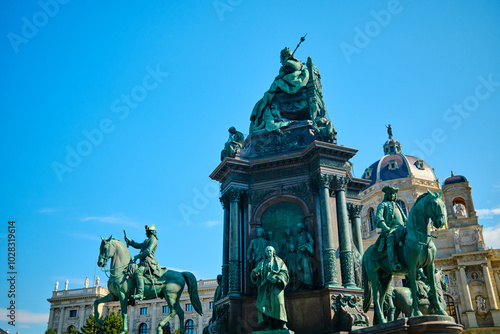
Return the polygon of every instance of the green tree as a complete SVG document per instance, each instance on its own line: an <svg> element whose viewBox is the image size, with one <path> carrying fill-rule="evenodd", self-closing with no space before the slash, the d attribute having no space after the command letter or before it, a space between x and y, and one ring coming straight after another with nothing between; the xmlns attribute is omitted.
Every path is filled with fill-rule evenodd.
<svg viewBox="0 0 500 334"><path fill-rule="evenodd" d="M66 331L65 333L68 334L79 334L75 327L74 326L70 326Z"/></svg>
<svg viewBox="0 0 500 334"><path fill-rule="evenodd" d="M45 334L57 334L53 329L49 329L45 331Z"/></svg>
<svg viewBox="0 0 500 334"><path fill-rule="evenodd" d="M90 314L86 321L85 325L81 328L82 333L87 334L100 334L103 332L102 331L98 326L96 322L95 318L93 314Z"/></svg>
<svg viewBox="0 0 500 334"><path fill-rule="evenodd" d="M107 316L105 317L104 321L103 332L107 334L119 334L121 331L123 326L123 322L121 314L117 314L113 312L112 312Z"/></svg>

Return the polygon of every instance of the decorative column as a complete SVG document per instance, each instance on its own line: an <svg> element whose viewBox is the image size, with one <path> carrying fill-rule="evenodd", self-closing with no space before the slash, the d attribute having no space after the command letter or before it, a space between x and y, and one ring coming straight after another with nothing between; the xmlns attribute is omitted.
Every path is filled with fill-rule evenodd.
<svg viewBox="0 0 500 334"><path fill-rule="evenodd" d="M497 270L495 273L496 284L497 288L497 292L500 297L500 271Z"/></svg>
<svg viewBox="0 0 500 334"><path fill-rule="evenodd" d="M157 309L158 299L156 299L152 301L152 306L151 325L151 332L154 332L156 328L157 328L159 324L157 321Z"/></svg>
<svg viewBox="0 0 500 334"><path fill-rule="evenodd" d="M79 325L78 329L82 328L84 326L86 318L85 313L85 305L81 305L79 311L78 310L79 316Z"/></svg>
<svg viewBox="0 0 500 334"><path fill-rule="evenodd" d="M64 330L62 327L63 327L64 316L65 310L63 306L60 310L60 315L58 328L57 332L58 334L62 334Z"/></svg>
<svg viewBox="0 0 500 334"><path fill-rule="evenodd" d="M325 287L339 287L336 262L336 253L333 235L333 225L330 204L330 184L332 179L332 175L322 174L317 177L319 189L320 201L321 219L323 246L323 257L324 283Z"/></svg>
<svg viewBox="0 0 500 334"><path fill-rule="evenodd" d="M351 240L346 200L346 188L350 178L339 176L334 176L333 181L336 197L337 219L340 249L340 261L341 267L342 285L346 288L357 288L355 283L354 268Z"/></svg>
<svg viewBox="0 0 500 334"><path fill-rule="evenodd" d="M54 324L53 324L55 309L51 306L50 312L49 314L48 329L54 329Z"/></svg>
<svg viewBox="0 0 500 334"><path fill-rule="evenodd" d="M470 293L470 291L467 278L465 271L465 266L459 266L461 281L462 283L464 295L461 299L465 304L465 308L466 308L465 312L469 323L469 327L478 327L476 316L476 315L473 308Z"/></svg>
<svg viewBox="0 0 500 334"><path fill-rule="evenodd" d="M490 272L488 264L482 264L483 272L483 273L485 280L488 296L490 300L490 306L491 310L490 310L493 320L494 326L500 326L500 312L498 308L497 300L492 280L490 274Z"/></svg>
<svg viewBox="0 0 500 334"><path fill-rule="evenodd" d="M230 296L241 296L241 270L240 247L240 203L241 197L244 192L242 189L229 189L230 210L229 218L230 222L229 233L229 290L228 292Z"/></svg>
<svg viewBox="0 0 500 334"><path fill-rule="evenodd" d="M131 334L134 333L134 321L135 315L134 310L135 310L134 306L128 306L128 318L129 322L128 326L129 330L127 331Z"/></svg>
<svg viewBox="0 0 500 334"><path fill-rule="evenodd" d="M490 274L488 265L486 264L482 264L483 272L487 289L488 296L490 300L490 306L492 310L498 310L498 307L493 285Z"/></svg>
<svg viewBox="0 0 500 334"><path fill-rule="evenodd" d="M222 271L222 283L221 281L222 296L224 297L228 295L229 281L229 242L230 234L229 236L230 228L230 220L229 199L228 195L224 194L220 199L224 211L223 226L223 248Z"/></svg>
<svg viewBox="0 0 500 334"><path fill-rule="evenodd" d="M353 241L358 251L361 255L364 253L364 249L362 241L361 226L361 211L363 206L350 203L348 203L348 208L351 224L353 239Z"/></svg>

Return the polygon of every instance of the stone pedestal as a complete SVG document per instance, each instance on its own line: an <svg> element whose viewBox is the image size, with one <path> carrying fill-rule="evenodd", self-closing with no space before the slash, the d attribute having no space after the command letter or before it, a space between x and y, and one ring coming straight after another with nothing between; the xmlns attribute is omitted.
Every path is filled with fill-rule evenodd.
<svg viewBox="0 0 500 334"><path fill-rule="evenodd" d="M337 288L328 288L304 292L291 293L285 295L285 301L288 320L287 326L290 333L301 334L324 334L337 333L339 330L334 330L333 321L334 312L332 309L332 296L341 293L345 293L361 295L363 293L358 289L347 289L339 287ZM231 334L270 333L282 333L280 332L265 331L263 325L258 323L258 311L255 305L256 297L246 297L244 296L238 297L229 296L216 303L225 318L224 333Z"/></svg>
<svg viewBox="0 0 500 334"><path fill-rule="evenodd" d="M388 323L351 331L351 334L371 334L380 333L384 334L411 333L421 333L432 334L436 333L449 334L462 333L463 329L463 326L455 323L454 319L448 316L422 316L420 317L399 319Z"/></svg>

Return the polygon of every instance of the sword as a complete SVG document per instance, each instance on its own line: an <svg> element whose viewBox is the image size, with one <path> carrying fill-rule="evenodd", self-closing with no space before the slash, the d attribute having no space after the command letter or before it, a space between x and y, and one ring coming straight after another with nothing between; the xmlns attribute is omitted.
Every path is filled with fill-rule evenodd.
<svg viewBox="0 0 500 334"><path fill-rule="evenodd" d="M125 230L123 230L124 234L124 236L127 246L128 249L129 247L129 242L128 244Z"/></svg>
<svg viewBox="0 0 500 334"><path fill-rule="evenodd" d="M158 298L158 297L155 285L155 281L154 281L151 273L151 269L149 263L148 264L148 268L149 266L148 270L150 275L151 282L153 286L156 298Z"/></svg>

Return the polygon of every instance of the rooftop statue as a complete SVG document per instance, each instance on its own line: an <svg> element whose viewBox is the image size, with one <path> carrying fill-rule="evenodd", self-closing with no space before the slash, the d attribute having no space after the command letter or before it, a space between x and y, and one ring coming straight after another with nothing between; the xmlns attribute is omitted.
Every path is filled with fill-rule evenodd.
<svg viewBox="0 0 500 334"><path fill-rule="evenodd" d="M184 333L184 312L179 303L182 292L187 283L190 301L196 312L202 315L202 306L199 298L196 278L191 272L179 272L158 267L152 263L150 243L147 247L141 246L141 253L135 257L140 259L144 269L144 287L142 298L147 300L164 297L170 309L169 315L158 324L152 324L157 327L157 334L163 334L162 328L173 318L177 315L180 323L180 331ZM94 315L99 326L103 327L103 320L99 319L99 313L98 308L99 304L114 301L119 301L123 322L123 328L120 334L125 334L128 330L127 308L129 300L135 304L135 300L131 298L134 293L136 281L133 277L134 271L138 270L138 265L132 262L130 253L124 243L117 239L110 238L102 239L97 266L106 267L108 262L111 258L111 267L109 268L108 295L98 299L94 303ZM159 270L159 276L153 276L153 270ZM128 243L132 245L133 241L125 237ZM148 226L147 230L151 231L152 227Z"/></svg>
<svg viewBox="0 0 500 334"><path fill-rule="evenodd" d="M221 153L221 160L223 160L227 157L234 158L239 151L243 146L244 142L244 138L243 134L235 129L235 127L230 127L228 131L229 131L229 138L227 142L225 144L224 148Z"/></svg>
<svg viewBox="0 0 500 334"><path fill-rule="evenodd" d="M258 311L258 319L259 323L263 323L267 326L266 330L271 330L286 329L287 317L284 298L284 292L289 280L288 270L283 260L277 256L273 247L269 246L265 248L266 259L261 261L251 272L251 281L258 286L258 292L256 304Z"/></svg>
<svg viewBox="0 0 500 334"><path fill-rule="evenodd" d="M428 298L432 308L432 314L439 315L447 315L439 301L436 284L434 260L436 253L436 247L432 241L431 224L436 228L442 228L446 222L444 204L441 198L441 193L432 193L428 191L418 197L409 214L405 227L399 224L403 219L397 206L392 204L382 210L378 221L380 226L384 229L387 236L392 232L396 233L394 243L394 253L397 258L397 263L384 252L379 251L379 246L383 240L382 236L376 243L368 248L363 255L362 262L362 277L364 289L363 308L364 312L368 311L373 299L374 307L374 325L386 322L383 312L381 303L384 299L392 278L392 274L408 275L412 299L411 311L408 317L423 316L418 304L417 281L417 270L422 267L428 279L430 290ZM394 221L399 227L395 230L390 221ZM386 194L396 192L386 190ZM385 228L381 223L382 216Z"/></svg>
<svg viewBox="0 0 500 334"><path fill-rule="evenodd" d="M387 125L389 126L385 126L387 127L387 131L389 136L389 139L393 139L393 134L391 124Z"/></svg>

